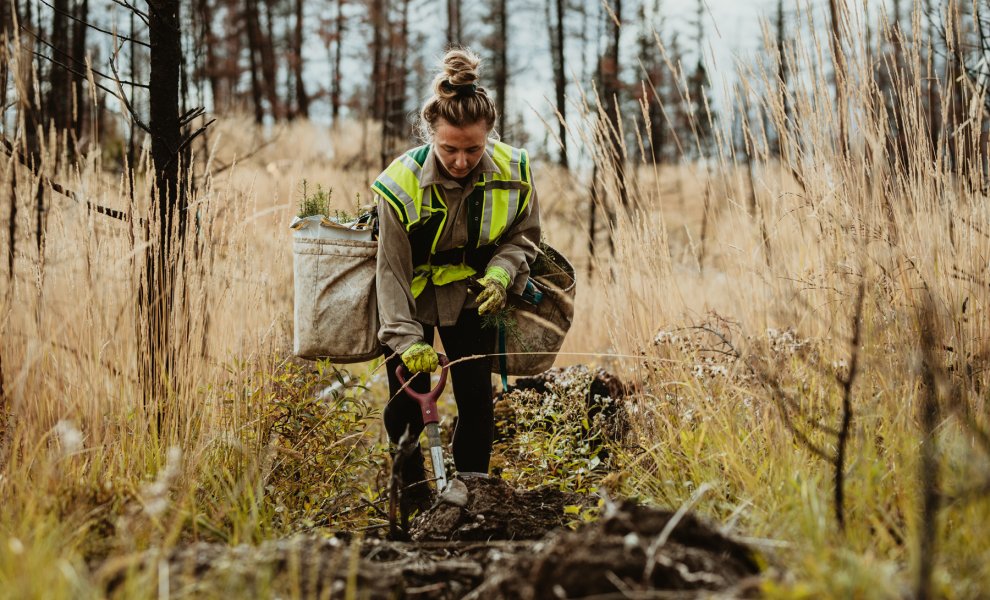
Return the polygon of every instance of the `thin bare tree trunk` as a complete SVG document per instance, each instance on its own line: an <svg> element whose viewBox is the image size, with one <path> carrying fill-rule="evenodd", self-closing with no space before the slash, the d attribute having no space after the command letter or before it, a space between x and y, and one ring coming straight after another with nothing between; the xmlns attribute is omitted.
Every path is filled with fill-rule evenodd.
<svg viewBox="0 0 990 600"><path fill-rule="evenodd" d="M47 97L44 124L47 129L48 123L53 123L57 131L61 133L68 129L71 124L70 92L72 80L72 76L69 70L64 67L60 63L71 64L71 60L66 58L72 56L72 51L69 32L70 30L68 14L70 9L68 0L54 0L52 12L52 28L50 41L56 61L51 61L49 75L49 91Z"/></svg>
<svg viewBox="0 0 990 600"><path fill-rule="evenodd" d="M196 9L198 13L200 29L197 42L201 45L200 49L205 56L205 75L209 83L213 104L214 112L223 112L227 107L228 101L221 81L220 66L217 54L217 46L219 40L213 29L215 15L212 0L196 0Z"/></svg>
<svg viewBox="0 0 990 600"><path fill-rule="evenodd" d="M390 29L388 17L388 0L371 0L369 17L373 32L372 39L372 79L371 108L370 112L373 119L382 120L384 116L385 79L387 67L385 59L385 47L388 37L387 33Z"/></svg>
<svg viewBox="0 0 990 600"><path fill-rule="evenodd" d="M551 47L551 53L555 91L555 104L558 115L558 134L561 146L558 164L565 169L569 168L567 145L566 112L566 86L564 41L565 37L565 20L566 2L562 0L547 0L547 16ZM555 10L551 10L552 6Z"/></svg>
<svg viewBox="0 0 990 600"><path fill-rule="evenodd" d="M502 135L506 135L506 127L508 122L506 108L506 99L508 76L508 59L507 55L508 43L508 29L507 0L493 0L491 4L491 19L494 24L494 32L492 40L493 62L493 79L496 98L496 107L500 122L500 131Z"/></svg>
<svg viewBox="0 0 990 600"><path fill-rule="evenodd" d="M447 0L448 28L447 36L449 45L460 45L462 42L461 13L461 0Z"/></svg>
<svg viewBox="0 0 990 600"><path fill-rule="evenodd" d="M295 82L297 109L297 113L305 118L309 118L309 98L305 89L305 81L303 75L303 33L304 13L302 0L295 0L295 26L293 38L293 46L294 56L293 69L295 77Z"/></svg>
<svg viewBox="0 0 990 600"><path fill-rule="evenodd" d="M336 45L333 60L333 72L331 88L331 106L333 123L336 125L338 121L341 101L341 80L342 46L345 24L343 9L344 0L337 0L337 11L335 21L335 41Z"/></svg>
<svg viewBox="0 0 990 600"><path fill-rule="evenodd" d="M87 114L86 103L87 96L86 89L88 83L80 70L80 74L71 74L72 103L74 118L72 124L76 143L83 134ZM86 64L86 42L88 28L85 24L89 17L89 0L82 0L76 4L75 21L73 28L72 41L72 54L75 64L80 65Z"/></svg>
<svg viewBox="0 0 990 600"><path fill-rule="evenodd" d="M624 207L628 205L629 198L627 189L623 149L623 141L619 135L621 128L619 123L620 115L619 98L621 93L620 70L620 45L622 14L622 0L612 0L612 15L606 15L608 37L608 44L601 62L601 78L604 109L610 125L605 125L605 135L609 143L608 153L618 189L620 204Z"/></svg>
<svg viewBox="0 0 990 600"><path fill-rule="evenodd" d="M245 0L245 28L248 38L248 45L249 65L252 101L254 106L255 123L260 124L264 121L264 115L261 84L259 72L260 40L260 29L257 5L257 0Z"/></svg>
<svg viewBox="0 0 990 600"><path fill-rule="evenodd" d="M276 0L262 0L265 8L266 24L265 33L259 36L262 72L265 84L264 90L270 107L271 116L276 119L280 119L285 116L278 94L277 69L274 46L274 17L272 11L272 3Z"/></svg>
<svg viewBox="0 0 990 600"><path fill-rule="evenodd" d="M175 345L170 335L177 280L177 255L182 252L187 215L184 188L180 180L180 149L183 142L179 118L181 47L181 37L179 13L181 0L149 0L149 32L151 45L149 90L150 106L151 155L155 170L156 201L153 221L158 224L157 238L146 251L146 304L144 308L148 325L147 358L144 384L149 401L161 401L176 366ZM162 405L149 406L153 410L160 430L162 423Z"/></svg>
<svg viewBox="0 0 990 600"><path fill-rule="evenodd" d="M784 0L778 0L776 15L776 41L778 57L778 94L783 107L784 119L784 130L777 132L777 155L783 158L785 141L790 121L790 107L788 95L789 66L785 41L786 37L786 23L784 13Z"/></svg>

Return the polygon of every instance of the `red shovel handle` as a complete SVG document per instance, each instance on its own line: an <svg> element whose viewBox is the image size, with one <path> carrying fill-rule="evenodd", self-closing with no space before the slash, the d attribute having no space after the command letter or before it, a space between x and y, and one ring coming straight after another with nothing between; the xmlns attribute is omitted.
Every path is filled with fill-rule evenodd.
<svg viewBox="0 0 990 600"><path fill-rule="evenodd" d="M443 391L445 386L449 369L449 359L443 354L438 354L438 358L441 369L440 377L437 385L430 392L423 394L407 387L404 391L419 404L423 415L424 424L439 422L439 417L436 405L437 400ZM405 386L407 377L411 375L403 363L400 362L395 371L397 377L401 385Z"/></svg>

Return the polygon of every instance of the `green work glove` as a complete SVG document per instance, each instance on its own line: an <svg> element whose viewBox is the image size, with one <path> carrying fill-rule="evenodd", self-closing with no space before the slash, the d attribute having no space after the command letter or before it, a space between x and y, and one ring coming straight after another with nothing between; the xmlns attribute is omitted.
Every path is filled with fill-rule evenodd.
<svg viewBox="0 0 990 600"><path fill-rule="evenodd" d="M401 359L410 373L429 372L435 371L439 366L438 355L432 346L423 342L417 342L410 346L406 351L401 354Z"/></svg>
<svg viewBox="0 0 990 600"><path fill-rule="evenodd" d="M478 309L478 314L483 315L497 312L504 307L507 299L507 288L510 282L509 274L506 270L500 267L494 266L488 268L484 277L477 282L485 288L477 295Z"/></svg>

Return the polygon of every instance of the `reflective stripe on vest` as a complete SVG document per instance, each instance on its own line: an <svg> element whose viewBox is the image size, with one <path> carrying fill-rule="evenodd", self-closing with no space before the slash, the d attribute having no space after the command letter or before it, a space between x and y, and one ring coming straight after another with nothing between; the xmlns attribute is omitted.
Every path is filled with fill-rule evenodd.
<svg viewBox="0 0 990 600"><path fill-rule="evenodd" d="M477 247L494 244L525 210L532 196L532 189L528 153L523 149L513 147L498 141L490 140L485 150L500 171L493 173L485 173L466 200L474 202L479 195L483 203L478 229L469 233L469 240L476 240ZM372 189L391 206L407 231L429 224L436 227L429 254L434 254L446 223L447 207L435 186L421 187L422 168L431 147L427 145L413 149L397 158L374 182ZM465 279L477 272L467 265L419 265L414 269L413 294L418 296L429 278L437 286Z"/></svg>

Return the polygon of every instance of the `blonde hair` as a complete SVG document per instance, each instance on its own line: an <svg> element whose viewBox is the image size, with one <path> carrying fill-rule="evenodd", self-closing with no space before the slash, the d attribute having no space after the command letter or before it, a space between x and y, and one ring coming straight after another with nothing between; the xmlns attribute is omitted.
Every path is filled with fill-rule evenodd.
<svg viewBox="0 0 990 600"><path fill-rule="evenodd" d="M494 102L483 87L478 86L481 59L478 55L466 48L450 48L440 62L441 70L433 79L433 96L426 101L421 110L419 127L421 137L427 142L431 141L439 120L443 119L455 127L462 127L484 121L490 132L494 129L498 116Z"/></svg>

